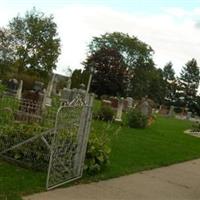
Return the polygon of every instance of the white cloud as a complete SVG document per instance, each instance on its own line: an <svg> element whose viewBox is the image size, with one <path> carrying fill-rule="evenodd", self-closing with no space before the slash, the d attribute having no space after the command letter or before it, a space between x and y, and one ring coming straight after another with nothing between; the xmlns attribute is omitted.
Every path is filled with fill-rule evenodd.
<svg viewBox="0 0 200 200"><path fill-rule="evenodd" d="M176 72L179 73L182 66L191 58L196 58L200 65L200 43L199 30L195 26L195 22L192 18L188 17L180 21L176 19L175 12L177 16L188 16L193 14L181 9L171 9L175 13L169 11L159 15L145 16L125 13L117 11L107 7L89 7L73 5L61 9L54 13L56 21L59 27L59 31L62 41L62 46L63 52L59 62L60 67L58 69L61 73L63 66L70 65L72 68L81 67L80 63L86 58L87 46L92 39L93 36L98 36L107 32L119 31L137 36L141 40L151 45L155 52L154 58L158 67L163 67L170 59L174 64ZM199 8L195 8L195 13L199 13Z"/></svg>
<svg viewBox="0 0 200 200"><path fill-rule="evenodd" d="M191 14L190 13L190 12L187 11L181 8L180 8L174 7L176 8L170 8L166 9L166 13L168 13L170 15L177 17L183 17Z"/></svg>
<svg viewBox="0 0 200 200"><path fill-rule="evenodd" d="M61 38L62 46L62 54L59 58L58 67L58 72L62 73L69 66L73 69L82 67L80 63L86 58L87 46L92 39L93 36L98 36L107 32L119 31L136 36L141 40L152 46L155 51L154 59L158 67L162 67L169 61L173 62L176 72L179 73L183 65L190 59L194 57L198 60L200 66L200 29L198 28L198 21L200 14L200 8L196 8L191 11L187 11L180 8L166 8L161 14L141 15L130 13L120 12L109 7L99 6L95 6L73 5L71 4L61 9L55 10L51 13L55 16L55 20L58 26L58 31ZM17 15L17 11L10 9L6 10L3 5L0 9L0 26L6 25L11 18Z"/></svg>

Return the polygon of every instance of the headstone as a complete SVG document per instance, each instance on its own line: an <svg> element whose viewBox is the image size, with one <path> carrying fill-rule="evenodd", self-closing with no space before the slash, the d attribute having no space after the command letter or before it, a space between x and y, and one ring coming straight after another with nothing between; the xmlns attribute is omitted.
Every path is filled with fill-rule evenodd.
<svg viewBox="0 0 200 200"><path fill-rule="evenodd" d="M186 119L190 120L192 115L192 112L187 112L187 114Z"/></svg>
<svg viewBox="0 0 200 200"><path fill-rule="evenodd" d="M174 106L170 106L170 109L168 115L169 117L173 117L174 115Z"/></svg>
<svg viewBox="0 0 200 200"><path fill-rule="evenodd" d="M71 87L71 77L69 77L67 83L67 89L70 89Z"/></svg>
<svg viewBox="0 0 200 200"><path fill-rule="evenodd" d="M44 109L46 105L49 106L51 106L52 98L51 100L51 95L53 88L55 78L56 74L53 74L51 81L48 83L47 89L44 95L43 103L42 104L42 108Z"/></svg>
<svg viewBox="0 0 200 200"><path fill-rule="evenodd" d="M123 106L123 104L124 98L121 98L118 102L117 112L116 116L115 121L121 122L122 120Z"/></svg>
<svg viewBox="0 0 200 200"><path fill-rule="evenodd" d="M148 98L144 98L142 99L141 108L141 113L146 116L149 116L149 107L150 105L147 99Z"/></svg>
<svg viewBox="0 0 200 200"><path fill-rule="evenodd" d="M74 99L79 98L83 100L86 98L86 90L82 89L75 89L77 88L72 89L64 88L61 93L61 103L64 104L66 103L64 102L68 102L68 103L73 101Z"/></svg>
<svg viewBox="0 0 200 200"><path fill-rule="evenodd" d="M102 106L111 106L111 104L112 104L110 100L102 100Z"/></svg>
<svg viewBox="0 0 200 200"><path fill-rule="evenodd" d="M114 97L110 97L109 99L111 102L111 107L115 109L117 109L118 105L118 98Z"/></svg>
<svg viewBox="0 0 200 200"><path fill-rule="evenodd" d="M130 109L133 107L133 98L132 97L128 97L126 98L127 102L127 106L129 110Z"/></svg>
<svg viewBox="0 0 200 200"><path fill-rule="evenodd" d="M16 97L18 97L16 98L20 100L22 96L23 82L23 80L20 80L20 82L17 92Z"/></svg>
<svg viewBox="0 0 200 200"><path fill-rule="evenodd" d="M12 95L16 95L17 90L18 86L18 79L17 81L14 77L14 79L10 79L8 82L7 86L9 94Z"/></svg>
<svg viewBox="0 0 200 200"><path fill-rule="evenodd" d="M53 86L56 74L53 74L51 81L48 83L47 92L47 97L51 97L52 89L53 91Z"/></svg>
<svg viewBox="0 0 200 200"><path fill-rule="evenodd" d="M124 99L123 102L123 111L128 111L128 103L127 99Z"/></svg>

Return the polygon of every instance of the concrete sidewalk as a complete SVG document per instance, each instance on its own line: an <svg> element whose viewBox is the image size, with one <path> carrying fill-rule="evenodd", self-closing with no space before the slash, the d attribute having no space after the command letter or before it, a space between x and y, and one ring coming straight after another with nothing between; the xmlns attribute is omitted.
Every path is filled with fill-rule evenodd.
<svg viewBox="0 0 200 200"><path fill-rule="evenodd" d="M186 162L179 164L173 165L168 167L164 167L156 169L121 177L95 183L79 185L66 188L58 189L51 191L33 195L24 198L24 200L200 200L200 159Z"/></svg>

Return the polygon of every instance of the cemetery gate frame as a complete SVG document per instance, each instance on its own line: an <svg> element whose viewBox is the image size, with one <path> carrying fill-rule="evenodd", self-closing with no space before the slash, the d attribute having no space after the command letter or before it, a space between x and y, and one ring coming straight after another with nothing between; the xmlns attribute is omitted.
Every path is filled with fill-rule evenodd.
<svg viewBox="0 0 200 200"><path fill-rule="evenodd" d="M51 119L47 117L43 120L50 120L53 126L46 129L42 132L13 144L9 146L4 149L0 150L0 156L5 159L10 160L13 162L19 163L22 162L13 157L9 157L11 152L22 147L22 148L27 145L29 149L33 143L37 144L38 140L44 145L48 152L48 164L46 184L46 189L49 190L57 187L62 185L66 183L77 179L81 177L83 172L88 140L89 139L90 127L92 119L92 108L94 96L89 94L79 94L75 92L71 91L68 99L62 100L61 104L57 111L53 113L53 116L51 112ZM15 115L19 117L26 116L21 119L30 121L36 115L21 115L21 111L28 110L21 107L28 105L29 110L33 110L32 108L36 109L36 104L32 107L28 104L24 104L24 100L20 99L21 103L17 101L17 105L20 105L19 109L21 110L16 111ZM39 121L42 118L35 118Z"/></svg>

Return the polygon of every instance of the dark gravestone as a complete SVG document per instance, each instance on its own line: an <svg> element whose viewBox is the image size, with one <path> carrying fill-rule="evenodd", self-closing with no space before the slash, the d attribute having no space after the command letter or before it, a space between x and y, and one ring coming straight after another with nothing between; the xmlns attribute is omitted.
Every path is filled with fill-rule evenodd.
<svg viewBox="0 0 200 200"><path fill-rule="evenodd" d="M8 95L16 95L17 90L18 88L18 84L19 86L18 80L14 79L10 79L7 83L7 89Z"/></svg>
<svg viewBox="0 0 200 200"><path fill-rule="evenodd" d="M44 95L42 91L43 89L43 83L39 82L36 82L33 87L33 90L25 91L22 96L22 100L20 101L20 105L19 110L17 113L17 120L27 121L28 122L36 122L41 120L42 108L42 104Z"/></svg>

